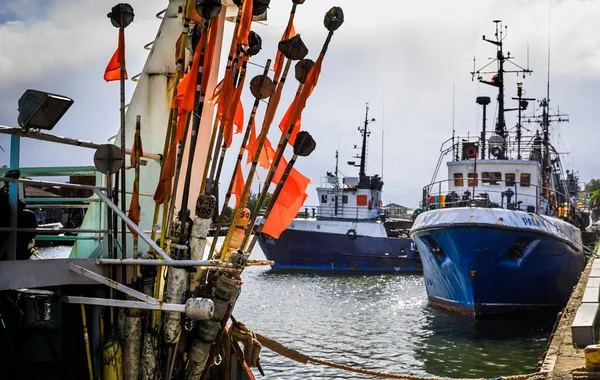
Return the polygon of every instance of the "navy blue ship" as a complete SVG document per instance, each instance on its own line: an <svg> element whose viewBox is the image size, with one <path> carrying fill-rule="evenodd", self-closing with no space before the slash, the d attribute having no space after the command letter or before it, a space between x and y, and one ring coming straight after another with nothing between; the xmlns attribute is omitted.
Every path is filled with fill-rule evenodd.
<svg viewBox="0 0 600 380"><path fill-rule="evenodd" d="M365 162L367 139L369 135L368 126L374 119L368 120L368 105L363 128L359 127L362 137L362 145L359 166L352 161L348 164L360 167L359 177L338 177L338 155L336 151L336 168L334 173L328 173L320 187L316 189L320 204L316 206L305 206L304 211L299 214L277 240L265 234L260 234L258 241L267 259L274 261L272 270L345 271L376 272L422 272L421 263L413 241L407 236L413 221L409 218L395 218L385 213L382 203L382 194L383 180L377 175L369 176L365 175Z"/></svg>
<svg viewBox="0 0 600 380"><path fill-rule="evenodd" d="M483 106L483 122L481 135L474 138L451 138L452 146L442 146L442 155L452 153L452 160L447 163L448 179L432 183L423 189L423 212L417 216L411 232L422 258L425 283L429 300L433 305L461 313L475 316L529 309L564 307L584 267L584 258L581 232L590 221L587 215L576 208L577 178L573 172L564 176L559 157L550 140L549 127L551 122L565 121L565 115L551 114L547 97L539 102L541 114L524 117L520 116L532 99L523 98L522 83L517 83L517 102L518 120L514 134L506 129L504 100L504 74L508 72L529 73L529 69L505 70L504 65L511 57L503 54L502 28L496 20L496 39L487 41L497 46L498 70L490 73L473 72L481 82L498 88L498 117L495 130L488 135L485 128L486 107L490 102L490 97L477 97L477 103ZM538 129L532 136L521 135L521 122L534 122ZM483 81L481 74L493 74L492 81Z"/></svg>

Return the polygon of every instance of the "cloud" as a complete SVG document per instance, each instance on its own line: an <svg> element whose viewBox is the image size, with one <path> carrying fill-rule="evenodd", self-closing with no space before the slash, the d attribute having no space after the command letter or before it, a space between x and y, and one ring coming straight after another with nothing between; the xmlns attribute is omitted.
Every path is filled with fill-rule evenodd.
<svg viewBox="0 0 600 380"><path fill-rule="evenodd" d="M403 2L386 0L371 4L355 0L319 1L298 5L295 25L310 50L309 57L316 59L327 33L322 24L324 14L333 4L344 8L346 22L334 35L325 60L319 85L309 100L303 116L303 127L313 133L318 145L312 156L298 160L297 168L312 179L308 202L317 203L314 188L320 184L319 178L334 168L335 149L340 149L340 170L347 175L356 175L358 170L345 164L356 152L351 147L361 141L357 129L364 117L364 105L368 100L371 105L370 115L378 120L373 124L368 153L368 174L381 172L383 128L384 199L414 207L419 200L422 188L431 178L440 154L439 146L451 136L453 124L458 135L479 133L481 114L474 100L479 94L496 98L494 89L470 80L474 55L476 68L483 66L496 52L493 46L481 40L482 35L494 36L494 19L502 19L509 28L505 46L522 66L529 65L535 72L525 78L507 75L507 104L516 91L516 81L523 81L527 95L539 99L545 96L546 86L549 20L551 48L551 105L570 114L570 123L559 127L564 149L576 151L563 157L566 168L578 170L583 181L599 176L591 143L600 137L595 108L600 80L600 25L596 21L600 15L600 2L571 0L555 2L542 0L442 1ZM56 133L103 142L115 133L118 122L117 86L102 80L103 70L116 46L116 31L105 16L114 2L50 0L43 9L34 10L39 1L24 2L12 0L1 7L14 23L0 25L0 124L15 125L16 101L26 88L37 88L74 97L75 104L56 128ZM130 1L136 12L136 20L127 30L127 54L129 75L141 69L148 52L140 48L154 38L159 22L153 15L166 6L166 1ZM273 56L291 7L290 1L272 1L267 26L256 24L254 28L263 38L263 51L251 60L260 65ZM44 151L41 143L25 143L23 154L28 164L69 164L74 155L80 155L83 164L91 164L91 153L77 148ZM291 77L286 86L276 121L281 119L298 85ZM229 155L223 172L226 179L233 170L234 155ZM224 40L224 55L228 49L232 25L228 22ZM261 67L249 66L248 78L261 73ZM274 144L278 141L278 127L271 127L270 137ZM253 102L248 91L242 96L248 110ZM491 104L488 125L493 125L495 104ZM0 164L8 162L8 154L0 152ZM515 125L514 115L507 115L507 125ZM0 146L8 147L8 139L0 136ZM132 95L133 83L128 82L128 98ZM262 121L263 103L258 115L258 125ZM21 10L20 3L35 11ZM453 111L453 86L456 90Z"/></svg>

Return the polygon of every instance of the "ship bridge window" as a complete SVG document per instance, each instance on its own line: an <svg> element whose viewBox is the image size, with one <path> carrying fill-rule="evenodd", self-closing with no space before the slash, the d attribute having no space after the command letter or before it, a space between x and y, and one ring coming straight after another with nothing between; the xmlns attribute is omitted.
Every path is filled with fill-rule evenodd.
<svg viewBox="0 0 600 380"><path fill-rule="evenodd" d="M321 195L321 203L327 203L327 195L325 194L323 195Z"/></svg>
<svg viewBox="0 0 600 380"><path fill-rule="evenodd" d="M521 173L520 176L520 183L521 187L529 187L531 182L531 174L529 173Z"/></svg>
<svg viewBox="0 0 600 380"><path fill-rule="evenodd" d="M468 186L470 187L474 186L478 186L478 173L475 173L472 172L468 173Z"/></svg>
<svg viewBox="0 0 600 380"><path fill-rule="evenodd" d="M502 173L500 172L482 172L482 182L483 184L492 185L500 185L500 183L502 179Z"/></svg>
<svg viewBox="0 0 600 380"><path fill-rule="evenodd" d="M509 187L511 187L515 185L515 180L516 178L515 173L505 173L505 185Z"/></svg>
<svg viewBox="0 0 600 380"><path fill-rule="evenodd" d="M454 173L453 178L454 176L454 186L456 187L460 187L464 186L464 184L463 173Z"/></svg>
<svg viewBox="0 0 600 380"><path fill-rule="evenodd" d="M347 204L348 202L348 197L347 195L343 195L341 198L341 200L343 204ZM338 196L338 203L340 200L340 196Z"/></svg>

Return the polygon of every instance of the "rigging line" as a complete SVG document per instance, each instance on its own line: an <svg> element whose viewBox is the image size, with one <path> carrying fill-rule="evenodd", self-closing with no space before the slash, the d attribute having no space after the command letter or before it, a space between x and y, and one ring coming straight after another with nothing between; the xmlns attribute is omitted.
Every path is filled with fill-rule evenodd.
<svg viewBox="0 0 600 380"><path fill-rule="evenodd" d="M552 0L548 0L548 39L547 60L547 92L546 96L548 104L550 100L549 96L550 86L550 59L551 37L551 10Z"/></svg>
<svg viewBox="0 0 600 380"><path fill-rule="evenodd" d="M381 177L383 180L384 168L384 137L385 115L385 85L383 85L382 88L382 126L381 147Z"/></svg>

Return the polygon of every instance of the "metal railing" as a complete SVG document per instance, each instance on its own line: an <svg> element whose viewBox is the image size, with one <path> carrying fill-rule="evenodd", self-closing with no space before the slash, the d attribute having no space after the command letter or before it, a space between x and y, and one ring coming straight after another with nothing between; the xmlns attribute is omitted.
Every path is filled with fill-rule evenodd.
<svg viewBox="0 0 600 380"><path fill-rule="evenodd" d="M476 186L463 186L464 192L460 195L457 190L450 191L447 185L455 181L455 179L448 179L431 183L423 187L422 211L443 208L468 207L502 208L514 210L521 210L524 205L525 211L539 213L552 213L551 211L562 203L569 201L569 197L565 194L550 188L514 180L489 179L495 183L484 183L482 178L469 178L467 184L472 181L476 181ZM500 202L490 199L490 194L496 195ZM530 190L523 192L523 187ZM543 203L549 206L545 209ZM491 188L496 185L498 189ZM487 186L482 189L482 185Z"/></svg>
<svg viewBox="0 0 600 380"><path fill-rule="evenodd" d="M302 218L306 219L310 218L329 219L348 219L352 220L367 219L375 219L384 212L382 208L375 208L371 209L363 207L352 207L341 204L336 207L328 205L324 206L312 206L310 205L304 206L302 211L297 214L297 218Z"/></svg>
<svg viewBox="0 0 600 380"><path fill-rule="evenodd" d="M89 199L88 202L102 202L130 227L145 242L164 260L168 261L172 260L152 239L115 204L103 192L104 188L96 186L44 181L33 180L18 178L0 177L0 182L6 182L50 186L54 186L68 188L73 188L83 190L90 190L97 195L99 199ZM110 234L114 232L103 228L93 229L66 229L52 230L45 228L19 228L14 224L9 227L0 227L0 232L9 232L10 234L8 241L13 243L9 243L8 252L8 258L13 260L16 259L16 234L19 232L25 232L34 233L42 235L49 235L61 233L72 233L81 234L85 233ZM100 236L92 237L75 237L71 236L68 240L102 240ZM16 215L12 215L11 220L16 220Z"/></svg>

